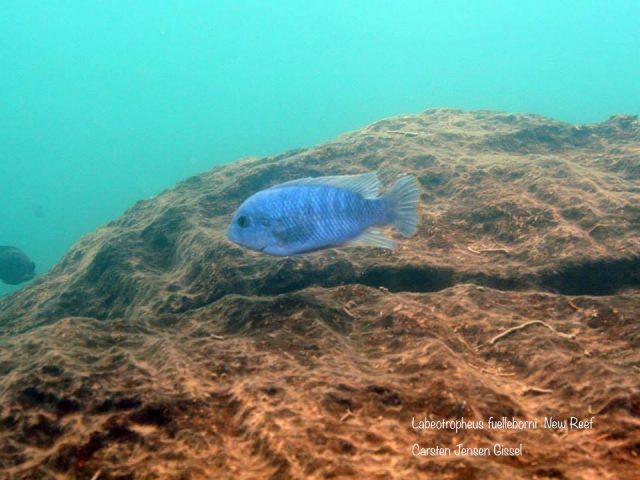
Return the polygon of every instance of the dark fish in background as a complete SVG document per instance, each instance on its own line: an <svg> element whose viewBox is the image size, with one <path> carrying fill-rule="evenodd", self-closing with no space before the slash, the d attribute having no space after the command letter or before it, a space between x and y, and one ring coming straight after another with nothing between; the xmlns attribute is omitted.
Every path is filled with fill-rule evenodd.
<svg viewBox="0 0 640 480"><path fill-rule="evenodd" d="M34 203L30 206L32 207L32 211L37 218L42 218L46 217L46 213L44 208L41 204L35 203Z"/></svg>
<svg viewBox="0 0 640 480"><path fill-rule="evenodd" d="M0 246L0 280L7 284L16 285L31 280L35 274L35 263L29 259L29 257L16 247L8 246Z"/></svg>

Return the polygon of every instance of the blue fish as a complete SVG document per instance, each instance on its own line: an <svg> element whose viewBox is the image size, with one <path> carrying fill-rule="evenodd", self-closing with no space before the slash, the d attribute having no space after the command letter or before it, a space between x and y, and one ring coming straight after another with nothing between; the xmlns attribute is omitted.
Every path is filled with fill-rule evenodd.
<svg viewBox="0 0 640 480"><path fill-rule="evenodd" d="M380 183L376 171L365 174L306 178L283 183L261 191L244 201L234 214L228 229L228 239L244 247L275 256L291 256L344 245L362 245L393 249L397 244L375 228L390 224L406 238L416 233L418 221L417 207L419 192L419 185L414 176L403 176L383 195L379 197Z"/></svg>

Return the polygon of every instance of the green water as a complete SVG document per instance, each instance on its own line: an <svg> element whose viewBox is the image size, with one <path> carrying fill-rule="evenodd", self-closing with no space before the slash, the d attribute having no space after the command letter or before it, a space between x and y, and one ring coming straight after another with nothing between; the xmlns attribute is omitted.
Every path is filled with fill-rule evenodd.
<svg viewBox="0 0 640 480"><path fill-rule="evenodd" d="M36 261L40 273L52 266L79 237L118 215L138 199L154 195L187 176L243 156L270 154L318 143L386 116L438 107L534 112L572 122L602 121L611 113L640 113L640 1L286 1L18 1L0 0L0 245L18 245ZM0 295L16 288L0 284Z"/></svg>

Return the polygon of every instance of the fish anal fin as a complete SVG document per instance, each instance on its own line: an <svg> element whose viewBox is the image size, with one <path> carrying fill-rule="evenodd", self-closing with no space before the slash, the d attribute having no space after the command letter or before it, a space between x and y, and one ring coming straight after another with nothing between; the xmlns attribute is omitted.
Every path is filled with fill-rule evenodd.
<svg viewBox="0 0 640 480"><path fill-rule="evenodd" d="M395 241L386 237L381 231L374 229L369 229L356 238L347 243L348 246L365 246L382 248L392 250L394 250L398 247Z"/></svg>

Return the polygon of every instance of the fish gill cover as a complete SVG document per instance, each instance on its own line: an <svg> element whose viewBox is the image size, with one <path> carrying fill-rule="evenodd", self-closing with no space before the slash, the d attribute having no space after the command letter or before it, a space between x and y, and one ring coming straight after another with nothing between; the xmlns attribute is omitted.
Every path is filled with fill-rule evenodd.
<svg viewBox="0 0 640 480"><path fill-rule="evenodd" d="M52 270L23 290L0 299L0 467L7 478L443 478L632 478L640 470L640 325L638 318L640 299L640 126L636 117L617 115L602 123L574 125L526 114L429 110L421 114L389 118L316 147L259 159L249 158L191 178L152 199L140 201L122 216L82 239ZM226 228L234 211L249 195L276 184L304 177L365 173L376 169L384 173L383 183L391 184L398 174L414 174L421 185L421 218L416 236L407 239L388 231L399 245L397 251L355 247L290 258L258 256L226 240ZM590 429L506 429L418 430L411 425L418 418L479 420L489 418L596 417ZM525 445L521 456L415 456L412 445Z"/></svg>

